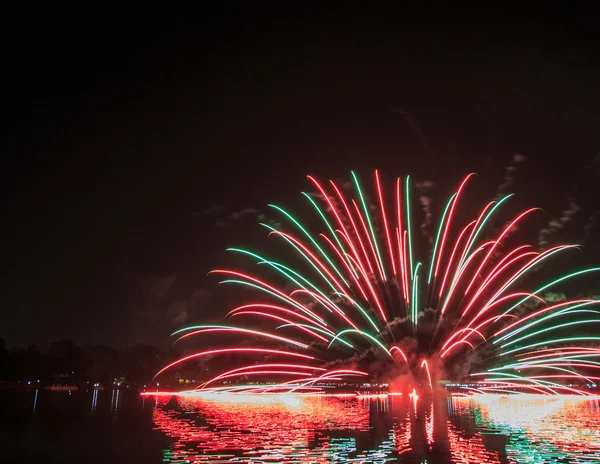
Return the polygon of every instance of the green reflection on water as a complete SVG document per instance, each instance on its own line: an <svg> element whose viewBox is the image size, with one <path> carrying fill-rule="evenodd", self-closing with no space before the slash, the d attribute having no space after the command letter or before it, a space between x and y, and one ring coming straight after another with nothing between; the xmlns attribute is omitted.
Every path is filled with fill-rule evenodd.
<svg viewBox="0 0 600 464"><path fill-rule="evenodd" d="M471 402L473 414L477 427L483 431L505 435L510 438L506 446L506 452L508 459L514 462L541 463L587 463L600 460L600 417L597 400L583 400L555 398L544 400L521 400L489 397L485 402ZM570 422L569 417L573 414L578 418ZM557 440L561 446L556 445Z"/></svg>

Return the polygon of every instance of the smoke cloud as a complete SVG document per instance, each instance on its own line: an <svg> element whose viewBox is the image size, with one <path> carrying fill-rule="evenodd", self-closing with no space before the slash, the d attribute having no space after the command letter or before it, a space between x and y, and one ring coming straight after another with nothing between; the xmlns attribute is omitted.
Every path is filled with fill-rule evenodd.
<svg viewBox="0 0 600 464"><path fill-rule="evenodd" d="M431 212L432 198L426 193L433 189L434 185L432 181L427 180L425 181L417 182L415 186L418 192L420 193L419 200L424 216L424 220L420 227L421 232L428 242L430 247L433 246L433 237L429 229L432 221L432 210Z"/></svg>
<svg viewBox="0 0 600 464"><path fill-rule="evenodd" d="M570 223L575 215L580 211L581 207L571 198L569 201L569 205L567 209L563 210L561 215L558 219L554 219L549 222L546 228L542 229L540 232L538 240L538 246L541 251L548 246L550 237L558 231L563 229L566 225Z"/></svg>
<svg viewBox="0 0 600 464"><path fill-rule="evenodd" d="M510 162L505 171L504 179L502 184L498 187L496 195L497 198L507 194L509 190L514 184L516 176L515 175L520 165L521 165L527 161L527 157L519 154L514 154Z"/></svg>
<svg viewBox="0 0 600 464"><path fill-rule="evenodd" d="M588 219L586 224L583 229L583 236L580 242L582 246L586 246L590 241L594 235L598 230L598 223L600 219L600 211L595 211ZM598 244L595 246L600 246Z"/></svg>
<svg viewBox="0 0 600 464"><path fill-rule="evenodd" d="M195 216L210 216L215 218L215 225L220 228L229 226L233 222L249 217L257 221L263 221L266 217L264 213L260 210L252 207L244 208L240 210L232 212L227 212L225 208L219 205L217 205L198 213L191 213Z"/></svg>

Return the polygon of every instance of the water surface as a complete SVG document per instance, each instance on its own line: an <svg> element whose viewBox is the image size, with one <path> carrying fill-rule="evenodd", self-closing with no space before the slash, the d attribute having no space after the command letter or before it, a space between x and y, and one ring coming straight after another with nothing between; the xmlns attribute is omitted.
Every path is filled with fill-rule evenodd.
<svg viewBox="0 0 600 464"><path fill-rule="evenodd" d="M577 400L570 398L538 398L516 399L486 396L475 398L437 397L432 399L420 398L416 403L406 397L389 397L369 399L319 397L243 398L233 401L220 401L170 397L142 397L133 392L107 390L103 391L51 392L34 390L26 392L0 392L0 445L8 462L96 462L100 463L251 462L315 462L490 463L524 462L533 463L579 463L600 462L600 408L598 400Z"/></svg>

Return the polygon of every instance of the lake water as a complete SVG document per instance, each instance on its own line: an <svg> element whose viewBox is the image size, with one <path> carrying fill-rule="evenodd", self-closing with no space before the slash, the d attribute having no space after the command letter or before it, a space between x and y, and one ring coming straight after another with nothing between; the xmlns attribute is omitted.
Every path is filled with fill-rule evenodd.
<svg viewBox="0 0 600 464"><path fill-rule="evenodd" d="M27 392L0 392L0 445L4 462L158 463L197 462L316 462L484 463L526 462L531 463L581 463L600 462L600 406L598 400L550 399L511 399L500 397L457 398L451 397L422 398L415 402L403 396L370 399L313 397L249 398L233 401L217 401L169 397L143 397L134 392L105 390L101 391L53 392L32 390Z"/></svg>

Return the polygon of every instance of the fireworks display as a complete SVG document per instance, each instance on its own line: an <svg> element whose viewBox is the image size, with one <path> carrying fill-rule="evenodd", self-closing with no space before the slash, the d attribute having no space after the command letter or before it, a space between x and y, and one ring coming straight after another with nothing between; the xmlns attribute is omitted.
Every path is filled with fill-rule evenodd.
<svg viewBox="0 0 600 464"><path fill-rule="evenodd" d="M188 361L218 356L235 357L239 367L229 367L196 388L210 392L279 393L311 393L341 383L406 379L433 391L438 379L472 377L471 391L590 395L584 386L597 383L600 365L599 300L588 298L547 298L549 294L568 287L572 282L597 272L600 268L585 268L547 278L539 276L560 255L574 252L578 246L565 244L537 252L531 245L520 243L518 230L536 207L505 218L510 194L472 211L465 206L465 191L474 175L467 176L447 202L433 232L433 249L424 253L415 218L410 176L396 181L385 190L380 174L374 171L374 188L366 189L353 171L350 186L321 182L308 175L316 194L303 193L315 216L305 224L282 207L270 205L285 222L280 228L262 223L272 237L290 250L282 250L278 256L294 255L290 260L272 258L247 249L230 249L254 266L254 271L222 269L213 271L226 284L240 285L252 290L253 300L230 311L226 317L231 323L189 326L174 332L178 343L191 340L200 341L209 334L220 334L231 344L207 348L180 358L161 369L157 376ZM233 343L228 335L239 336Z"/></svg>

